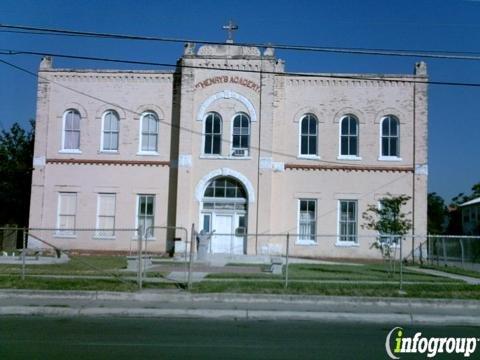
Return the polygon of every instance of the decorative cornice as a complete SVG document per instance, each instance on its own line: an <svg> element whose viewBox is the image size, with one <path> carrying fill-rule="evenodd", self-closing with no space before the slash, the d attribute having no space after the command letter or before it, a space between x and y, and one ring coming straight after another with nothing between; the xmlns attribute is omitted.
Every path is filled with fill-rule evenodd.
<svg viewBox="0 0 480 360"><path fill-rule="evenodd" d="M52 72L52 77L56 79L63 80L70 80L74 81L76 80L99 81L131 81L154 82L173 82L173 74L159 74L137 73L111 73L95 72L85 73L73 71L69 71L65 72Z"/></svg>
<svg viewBox="0 0 480 360"><path fill-rule="evenodd" d="M336 78L332 79L328 78L322 78L289 77L287 80L287 86L337 86L360 87L400 87L409 86L413 83L412 79L378 78L364 79L360 78L356 79L346 79Z"/></svg>
<svg viewBox="0 0 480 360"><path fill-rule="evenodd" d="M337 171L358 172L413 172L413 167L410 166L406 167L392 167L369 165L317 165L299 164L285 163L285 170L309 170Z"/></svg>
<svg viewBox="0 0 480 360"><path fill-rule="evenodd" d="M86 159L64 159L54 158L52 159L47 159L46 162L48 164L57 164L80 165L89 165L126 166L156 166L154 167L163 166L170 166L170 161L154 161L132 160L108 160Z"/></svg>

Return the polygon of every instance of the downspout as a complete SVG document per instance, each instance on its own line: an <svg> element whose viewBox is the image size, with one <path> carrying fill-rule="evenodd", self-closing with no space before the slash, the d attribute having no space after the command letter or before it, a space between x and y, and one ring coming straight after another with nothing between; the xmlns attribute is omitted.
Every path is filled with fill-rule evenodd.
<svg viewBox="0 0 480 360"><path fill-rule="evenodd" d="M255 243L255 255L258 255L258 240L259 218L259 213L260 191L260 172L261 168L260 164L261 152L261 139L262 117L262 104L263 82L263 54L261 51L260 58L260 81L259 108L258 125L259 123L258 130L258 145L257 168L257 192L256 196L257 200L256 205L256 220Z"/></svg>

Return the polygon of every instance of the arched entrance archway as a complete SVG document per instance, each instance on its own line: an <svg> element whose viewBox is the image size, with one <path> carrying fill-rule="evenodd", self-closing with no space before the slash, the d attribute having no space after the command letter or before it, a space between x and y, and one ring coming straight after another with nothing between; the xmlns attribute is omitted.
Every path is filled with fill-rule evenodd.
<svg viewBox="0 0 480 360"><path fill-rule="evenodd" d="M245 236L247 232L247 225L248 203L247 193L243 185L235 178L228 176L221 176L211 179L205 189L201 203L200 228L209 233L213 232L209 252L214 253L244 254L246 249Z"/></svg>

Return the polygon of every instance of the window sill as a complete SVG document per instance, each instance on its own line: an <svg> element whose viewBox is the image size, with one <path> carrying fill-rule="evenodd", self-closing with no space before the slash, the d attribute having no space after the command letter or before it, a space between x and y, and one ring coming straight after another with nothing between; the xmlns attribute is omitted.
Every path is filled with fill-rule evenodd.
<svg viewBox="0 0 480 360"><path fill-rule="evenodd" d="M99 150L98 153L101 154L119 154L119 151L117 150Z"/></svg>
<svg viewBox="0 0 480 360"><path fill-rule="evenodd" d="M114 240L117 238L114 236L94 236L93 239L98 240Z"/></svg>
<svg viewBox="0 0 480 360"><path fill-rule="evenodd" d="M76 239L77 237L77 235L75 234L66 234L58 233L54 233L53 236L55 238L61 238L72 239Z"/></svg>
<svg viewBox="0 0 480 360"><path fill-rule="evenodd" d="M346 155L340 155L336 158L339 160L352 160L357 161L362 160L362 158L358 156Z"/></svg>
<svg viewBox="0 0 480 360"><path fill-rule="evenodd" d="M302 246L315 246L319 244L315 241L311 240L299 240L295 242L295 245Z"/></svg>
<svg viewBox="0 0 480 360"><path fill-rule="evenodd" d="M232 156L212 155L200 155L200 159L219 160L250 160L253 158L250 156Z"/></svg>
<svg viewBox="0 0 480 360"><path fill-rule="evenodd" d="M315 160L320 160L321 158L320 156L316 155L298 155L297 157L298 159Z"/></svg>
<svg viewBox="0 0 480 360"><path fill-rule="evenodd" d="M159 154L158 152L154 151L140 151L135 155L148 156L158 156Z"/></svg>
<svg viewBox="0 0 480 360"><path fill-rule="evenodd" d="M82 151L78 149L63 149L58 151L59 153L70 154L82 154Z"/></svg>
<svg viewBox="0 0 480 360"><path fill-rule="evenodd" d="M154 236L153 238L149 238L145 239L142 238L142 241L155 241L157 240ZM138 237L134 237L133 236L132 241L138 241Z"/></svg>
<svg viewBox="0 0 480 360"><path fill-rule="evenodd" d="M379 159L377 160L382 161L388 161L397 162L402 161L402 158L393 156L381 156L377 158Z"/></svg>
<svg viewBox="0 0 480 360"><path fill-rule="evenodd" d="M340 247L359 247L359 243L358 242L344 241L340 242L338 240L335 244L335 246Z"/></svg>

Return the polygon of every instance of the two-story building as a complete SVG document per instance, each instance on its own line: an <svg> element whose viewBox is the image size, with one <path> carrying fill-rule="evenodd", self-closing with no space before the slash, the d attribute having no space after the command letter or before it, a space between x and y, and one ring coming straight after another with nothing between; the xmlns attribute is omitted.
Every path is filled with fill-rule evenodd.
<svg viewBox="0 0 480 360"><path fill-rule="evenodd" d="M427 76L425 63L416 63L414 75L304 74L286 72L284 62L274 57L274 49L227 45L205 45L196 50L194 44L187 44L175 72L60 69L53 67L52 59L46 57L40 64L30 227L55 228L48 240L62 247L73 249L128 251L135 239L113 229L155 226L195 227L213 233L210 250L214 253L256 254L285 250L284 237L264 235L292 233L290 252L298 256L350 258L379 257L379 251L371 248L374 233L362 228L362 212L387 194L412 196L406 212L411 212L415 235L426 235L427 172ZM156 231L148 234L150 248L168 252L177 233ZM95 232L79 232L74 228L96 228ZM405 255L413 244L409 241L405 243Z"/></svg>

